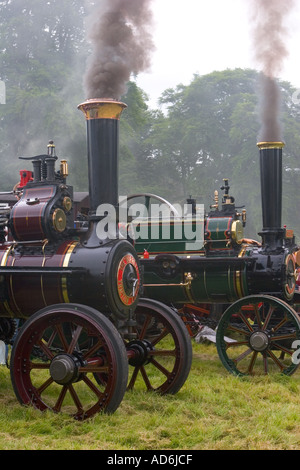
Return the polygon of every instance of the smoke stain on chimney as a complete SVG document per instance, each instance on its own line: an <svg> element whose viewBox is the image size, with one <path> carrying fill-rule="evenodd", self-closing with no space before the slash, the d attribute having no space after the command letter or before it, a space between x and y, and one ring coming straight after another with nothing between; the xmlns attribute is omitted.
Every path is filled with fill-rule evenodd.
<svg viewBox="0 0 300 470"><path fill-rule="evenodd" d="M260 64L262 73L261 75L260 92L261 98L260 103L261 133L258 140L267 141L278 141L282 140L282 127L280 121L281 93L276 78L283 68L283 64L288 55L288 51L286 45L286 41L288 34L288 29L286 26L286 19L291 12L295 4L295 0L250 0L251 12L251 21L253 25L253 40L254 54L256 61Z"/></svg>
<svg viewBox="0 0 300 470"><path fill-rule="evenodd" d="M152 37L152 12L150 8L151 0L100 0L97 4L97 8L92 14L91 26L88 33L88 38L91 42L93 49L91 56L88 61L86 73L84 79L84 86L88 99L103 97L118 99L126 92L126 85L132 74L136 75L149 69L151 64L150 56L154 48Z"/></svg>

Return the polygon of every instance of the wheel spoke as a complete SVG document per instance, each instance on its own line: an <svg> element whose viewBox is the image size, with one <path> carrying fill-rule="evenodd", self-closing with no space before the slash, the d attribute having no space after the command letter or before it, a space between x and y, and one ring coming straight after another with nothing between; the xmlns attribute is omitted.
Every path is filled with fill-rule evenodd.
<svg viewBox="0 0 300 470"><path fill-rule="evenodd" d="M254 351L250 348L249 348L237 357L234 359L235 363L237 363L244 359L246 357Z"/></svg>
<svg viewBox="0 0 300 470"><path fill-rule="evenodd" d="M104 341L100 340L84 354L83 358L86 360L90 357L94 355L97 351L103 347L103 342Z"/></svg>
<svg viewBox="0 0 300 470"><path fill-rule="evenodd" d="M152 359L151 363L161 372L168 378L170 377L170 372L158 362L154 359Z"/></svg>
<svg viewBox="0 0 300 470"><path fill-rule="evenodd" d="M263 324L262 329L264 332L267 329L269 322L274 311L274 307L272 306L270 306L268 310L268 312L265 320Z"/></svg>
<svg viewBox="0 0 300 470"><path fill-rule="evenodd" d="M271 350L268 350L267 353L273 361L278 367L281 371L283 371L285 367L274 354Z"/></svg>
<svg viewBox="0 0 300 470"><path fill-rule="evenodd" d="M229 325L227 329L232 332L239 333L243 335L250 336L250 331L247 331L237 327L233 325Z"/></svg>
<svg viewBox="0 0 300 470"><path fill-rule="evenodd" d="M62 324L56 324L55 327L57 333L61 342L61 344L65 352L68 350L68 344L66 340L65 335L63 331Z"/></svg>
<svg viewBox="0 0 300 470"><path fill-rule="evenodd" d="M227 350L229 348L233 348L246 345L249 345L249 342L247 341L229 341L231 342L226 342L226 346Z"/></svg>
<svg viewBox="0 0 300 470"><path fill-rule="evenodd" d="M145 383L146 387L148 391L153 390L154 390L148 377L146 370L144 366L141 366L140 369L141 374Z"/></svg>
<svg viewBox="0 0 300 470"><path fill-rule="evenodd" d="M262 327L262 325L259 309L257 303L256 305L255 303L254 308L255 315L257 322L258 326L261 330Z"/></svg>
<svg viewBox="0 0 300 470"><path fill-rule="evenodd" d="M164 339L169 333L168 329L166 327L157 338L156 338L152 341L152 345L154 346Z"/></svg>
<svg viewBox="0 0 300 470"><path fill-rule="evenodd" d="M72 340L67 350L68 355L69 354L73 353L74 350L78 341L78 340L83 328L81 327L83 326L77 326L77 327L73 335Z"/></svg>
<svg viewBox="0 0 300 470"><path fill-rule="evenodd" d="M263 369L265 374L268 374L268 363L267 354L265 351L263 354Z"/></svg>
<svg viewBox="0 0 300 470"><path fill-rule="evenodd" d="M138 375L140 368L139 366L135 367L134 369L131 377L127 388L130 390L133 389Z"/></svg>
<svg viewBox="0 0 300 470"><path fill-rule="evenodd" d="M98 398L102 399L104 396L103 392L101 392L91 380L85 375L83 378L83 380L86 384L94 393Z"/></svg>
<svg viewBox="0 0 300 470"><path fill-rule="evenodd" d="M83 406L80 400L78 395L75 390L72 384L71 383L68 387L68 389L76 407L78 411L78 414L81 415L84 411Z"/></svg>
<svg viewBox="0 0 300 470"><path fill-rule="evenodd" d="M287 323L288 319L286 316L276 325L278 326L274 326L272 329L274 333L275 332L278 331L281 327Z"/></svg>
<svg viewBox="0 0 300 470"><path fill-rule="evenodd" d="M44 343L42 339L37 342L38 345L42 350L49 360L52 360L54 356L54 355L47 345Z"/></svg>
<svg viewBox="0 0 300 470"><path fill-rule="evenodd" d="M248 374L252 374L253 373L253 369L257 358L258 352L256 351L254 351L252 355L248 369Z"/></svg>
<svg viewBox="0 0 300 470"><path fill-rule="evenodd" d="M66 394L68 390L68 388L67 386L63 386L60 393L58 398L53 408L54 411L59 412L61 411L61 408L65 398Z"/></svg>
<svg viewBox="0 0 300 470"><path fill-rule="evenodd" d="M142 340L144 339L148 328L151 322L151 317L148 315L145 320L141 330L139 336L138 336L140 340Z"/></svg>
<svg viewBox="0 0 300 470"><path fill-rule="evenodd" d="M53 382L53 381L52 377L49 377L37 390L38 394L41 395Z"/></svg>
<svg viewBox="0 0 300 470"><path fill-rule="evenodd" d="M51 347L54 341L57 334L57 332L56 331L52 331L52 334L51 334L49 339L47 340L47 344L49 348Z"/></svg>
<svg viewBox="0 0 300 470"><path fill-rule="evenodd" d="M271 344L273 345L272 346L278 349L291 356L293 355L294 351L295 350L291 350L287 348L282 345L275 342Z"/></svg>
<svg viewBox="0 0 300 470"><path fill-rule="evenodd" d="M43 363L39 362L34 362L30 361L30 367L31 371L33 369L49 369L50 364L49 363L41 362Z"/></svg>
<svg viewBox="0 0 300 470"><path fill-rule="evenodd" d="M297 337L296 332L292 332L294 333L285 334L274 336L272 336L272 341L278 341L290 339L295 339Z"/></svg>
<svg viewBox="0 0 300 470"><path fill-rule="evenodd" d="M242 320L250 332L251 334L254 331L252 326L251 326L246 318L242 312L241 310L238 314L239 316Z"/></svg>

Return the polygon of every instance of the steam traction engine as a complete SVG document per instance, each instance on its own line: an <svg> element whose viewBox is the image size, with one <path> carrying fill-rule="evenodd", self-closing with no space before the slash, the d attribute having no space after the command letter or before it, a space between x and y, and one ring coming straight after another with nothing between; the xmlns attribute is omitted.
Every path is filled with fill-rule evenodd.
<svg viewBox="0 0 300 470"><path fill-rule="evenodd" d="M297 369L299 361L296 350L299 348L300 328L296 304L300 304L296 283L297 271L300 265L300 252L295 243L293 232L281 227L282 171L282 142L259 142L263 228L260 234L261 242L244 238L243 233L247 215L235 207L234 199L229 194L228 181L223 188L225 191L221 206L218 200L218 194L212 210L204 216L204 236L201 246L187 249L187 240L174 237L176 224L181 223L182 219L175 214L171 222L171 234L168 239L163 237L165 223L163 218L157 222L160 229L160 237L149 239L138 237L135 246L144 268L144 291L147 296L173 305L186 321L187 327L192 327L188 320L189 316L202 321L205 314L219 306L224 311L218 324L215 340L221 361L230 372L239 375L243 374L266 373L273 371L290 375ZM194 215L187 216L192 225L198 223Z"/></svg>
<svg viewBox="0 0 300 470"><path fill-rule="evenodd" d="M282 142L263 142L259 144L260 156L263 225L260 242L244 238L245 211L237 209L226 179L221 205L216 194L215 206L203 217L204 235L201 245L193 247L188 239L175 237L176 224L184 222L194 227L199 222L194 210L183 218L175 213L172 221L159 219L157 225L161 234L165 224L169 224L172 236L152 239L150 231L145 238L139 237L133 246L129 237L119 234L115 238L99 237L97 228L103 217L97 210L101 204L108 204L119 212L117 179L119 118L126 104L110 100L89 100L78 106L85 113L87 128L89 184L89 210L86 227L77 223L73 202L73 189L67 183L67 163L63 160L57 172L55 165L57 159L53 143L48 144L48 154L31 157L34 172L22 172L20 183L15 189L19 199L12 207L2 206L0 214L0 339L9 344L15 333L17 318L23 323L13 344L10 366L12 383L20 403L31 404L42 410L66 411L82 421L100 411L112 412L120 405L126 389L141 385L161 393L175 393L182 387L190 371L192 356L191 341L184 323L180 317L192 312L203 312L207 306L226 308L218 324L216 339L218 353L225 367L234 374L266 373L273 370L290 375L298 368L298 354L294 354L300 343L300 325L295 306L300 301L296 285L296 271L300 265L300 253L291 231L281 227L282 169ZM145 194L146 207L153 195Z"/></svg>
<svg viewBox="0 0 300 470"><path fill-rule="evenodd" d="M113 412L119 406L127 387L131 389L139 384L162 393L176 393L184 383L190 370L192 354L190 339L184 325L174 311L158 301L140 298L142 283L140 263L134 247L127 239L98 239L97 224L101 218L97 214L98 205L105 203L117 208L118 198L117 171L119 118L126 104L111 100L89 100L78 106L86 115L87 129L90 209L87 228L74 228L73 189L67 183L67 163L63 160L57 172L55 165L57 159L53 143L48 144L48 154L32 157L33 171L17 189L19 199L11 209L1 211L0 276L0 332L2 341L9 343L15 332L15 319L20 319L23 324L14 342L10 363L11 379L17 397L22 404L32 404L40 410L66 411L81 421L100 411Z"/></svg>

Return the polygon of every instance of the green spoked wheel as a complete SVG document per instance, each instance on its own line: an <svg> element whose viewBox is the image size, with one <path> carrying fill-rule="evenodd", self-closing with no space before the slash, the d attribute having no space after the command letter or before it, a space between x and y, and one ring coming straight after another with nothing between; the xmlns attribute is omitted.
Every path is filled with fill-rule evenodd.
<svg viewBox="0 0 300 470"><path fill-rule="evenodd" d="M59 304L44 308L36 313L25 322L18 335L13 347L10 366L12 383L16 395L20 403L33 406L42 411L47 410L66 413L78 420L83 420L91 417L100 411L111 413L117 409L123 398L126 389L128 377L128 363L123 340L114 326L107 318L95 309L76 304ZM99 383L94 375L105 375L106 380Z"/></svg>
<svg viewBox="0 0 300 470"><path fill-rule="evenodd" d="M296 351L300 344L300 323L297 314L290 305L279 299L265 295L247 296L232 304L224 313L217 328L216 341L217 349L220 359L227 370L236 375L256 375L280 372L287 375L291 375L296 371L299 362Z"/></svg>
<svg viewBox="0 0 300 470"><path fill-rule="evenodd" d="M179 315L171 308L157 301L150 299L140 299L134 314L136 322L134 329L136 338L128 342L126 346L129 363L129 374L128 389L139 389L157 392L161 394L174 394L178 392L185 382L189 374L192 360L192 344L187 330Z"/></svg>

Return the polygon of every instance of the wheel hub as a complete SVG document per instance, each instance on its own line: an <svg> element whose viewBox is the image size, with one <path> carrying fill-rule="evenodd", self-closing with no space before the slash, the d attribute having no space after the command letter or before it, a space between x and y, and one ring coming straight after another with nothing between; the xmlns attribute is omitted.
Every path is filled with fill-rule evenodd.
<svg viewBox="0 0 300 470"><path fill-rule="evenodd" d="M269 338L267 334L265 332L261 331L255 331L251 336L249 342L250 340L250 345L253 350L256 351L260 352L264 351L268 348L269 344Z"/></svg>
<svg viewBox="0 0 300 470"><path fill-rule="evenodd" d="M78 379L79 373L78 371L80 363L76 357L66 354L59 354L55 356L50 365L50 374L55 382L62 385L66 385L74 382Z"/></svg>
<svg viewBox="0 0 300 470"><path fill-rule="evenodd" d="M138 366L143 365L149 362L149 358L148 354L153 348L150 342L146 340L134 340L130 342L129 342L127 346L127 350L131 352L131 355L129 357L129 361L128 361L131 366Z"/></svg>

